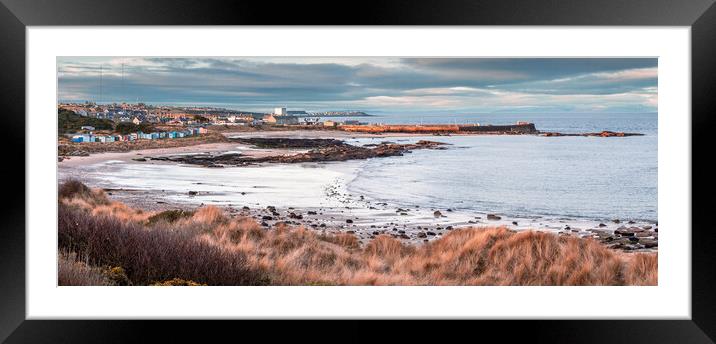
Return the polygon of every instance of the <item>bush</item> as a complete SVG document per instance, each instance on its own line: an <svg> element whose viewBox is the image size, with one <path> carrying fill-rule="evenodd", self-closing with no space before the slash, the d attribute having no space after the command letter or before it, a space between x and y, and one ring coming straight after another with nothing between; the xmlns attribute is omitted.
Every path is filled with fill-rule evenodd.
<svg viewBox="0 0 716 344"><path fill-rule="evenodd" d="M70 179L61 184L58 189L58 198L61 200L81 199L93 205L106 205L110 203L106 196L101 190L95 191L91 189L79 181L78 180Z"/></svg>
<svg viewBox="0 0 716 344"><path fill-rule="evenodd" d="M152 216L148 218L147 225L154 225L161 222L165 222L169 224L181 219L191 217L192 217L195 212L178 209L176 210L169 210L163 211Z"/></svg>
<svg viewBox="0 0 716 344"><path fill-rule="evenodd" d="M60 253L58 256L58 285L63 286L95 286L114 285L114 283L105 276L99 268L91 267L78 259L76 254L72 253Z"/></svg>
<svg viewBox="0 0 716 344"><path fill-rule="evenodd" d="M120 134L125 135L132 133L135 133L139 131L146 133L155 132L159 131L154 125L147 123L141 123L138 125L131 122L121 122L115 127L115 131Z"/></svg>
<svg viewBox="0 0 716 344"><path fill-rule="evenodd" d="M132 284L139 285L147 285L157 281L162 281L178 278L214 285L263 285L268 283L267 277L262 272L249 269L244 255L237 252L230 252L188 236L188 234L163 228L146 229L137 223L125 222L110 216L92 216L82 210L69 207L61 203L58 210L58 244L61 249L75 252L81 256L86 257L91 265L121 267Z"/></svg>
<svg viewBox="0 0 716 344"><path fill-rule="evenodd" d="M177 278L176 278L162 282L157 282L151 285L154 286L206 286L206 284L200 284L190 280L185 280Z"/></svg>
<svg viewBox="0 0 716 344"><path fill-rule="evenodd" d="M69 110L64 109L60 109L58 113L58 131L60 134L65 133L70 133L79 131L82 126L91 126L98 130L113 130L113 122L109 120L81 116Z"/></svg>

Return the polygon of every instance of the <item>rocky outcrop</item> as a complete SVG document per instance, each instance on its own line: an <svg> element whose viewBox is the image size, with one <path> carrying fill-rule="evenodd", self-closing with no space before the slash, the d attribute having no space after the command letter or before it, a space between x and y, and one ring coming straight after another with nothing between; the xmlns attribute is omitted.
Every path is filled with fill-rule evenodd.
<svg viewBox="0 0 716 344"><path fill-rule="evenodd" d="M269 149L281 149L292 148L296 149L315 148L322 148L347 145L343 141L335 139L308 139L286 138L230 138L229 141L253 145L258 148Z"/></svg>
<svg viewBox="0 0 716 344"><path fill-rule="evenodd" d="M271 143L267 141L261 141L264 146L289 145L294 147L301 146L318 145L320 148L315 148L307 152L287 155L276 155L261 157L255 157L245 156L239 153L219 154L215 155L207 154L181 155L175 156L147 157L151 160L176 162L210 167L233 166L242 166L260 163L294 163L340 161L385 157L399 156L417 149L444 149L444 143L424 140L411 144L382 143L370 148L350 145L338 140L324 140L318 141L314 139L263 139L267 140L276 140ZM299 142L304 140L308 142Z"/></svg>
<svg viewBox="0 0 716 344"><path fill-rule="evenodd" d="M638 136L642 136L645 134L637 133L614 132L610 131L601 131L603 132L587 133L570 133L548 132L540 132L539 136L552 137L574 136L593 137L619 137Z"/></svg>

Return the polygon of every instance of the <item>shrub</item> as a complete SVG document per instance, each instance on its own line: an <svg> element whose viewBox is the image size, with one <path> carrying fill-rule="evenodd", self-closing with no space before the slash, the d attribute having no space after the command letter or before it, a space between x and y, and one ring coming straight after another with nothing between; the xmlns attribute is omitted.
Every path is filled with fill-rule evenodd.
<svg viewBox="0 0 716 344"><path fill-rule="evenodd" d="M112 267L106 269L103 271L106 277L110 280L116 285L123 286L131 285L131 282L126 274L126 273L122 267Z"/></svg>
<svg viewBox="0 0 716 344"><path fill-rule="evenodd" d="M109 204L106 194L100 190L96 191L91 189L79 181L78 180L70 179L61 184L58 189L58 198L61 200L65 200L80 199L92 205L105 205Z"/></svg>
<svg viewBox="0 0 716 344"><path fill-rule="evenodd" d="M137 223L120 221L119 219L107 215L91 216L83 211L60 204L58 211L58 243L60 248L75 252L87 258L90 264L100 266L122 267L129 281L136 285L146 285L156 281L161 281L178 278L214 285L262 285L268 283L266 275L259 271L252 270L247 266L245 254L237 252L230 252L188 236L188 234L163 228L146 229Z"/></svg>
<svg viewBox="0 0 716 344"><path fill-rule="evenodd" d="M105 276L99 268L91 267L78 259L76 254L72 253L60 253L58 256L58 285L63 286L99 286L114 285L114 283Z"/></svg>
<svg viewBox="0 0 716 344"><path fill-rule="evenodd" d="M175 210L169 210L163 211L149 217L147 223L149 225L154 225L160 222L165 222L170 224L178 220L185 218L192 217L193 213L192 211L188 211L179 209Z"/></svg>
<svg viewBox="0 0 716 344"><path fill-rule="evenodd" d="M206 284L200 284L190 280L187 280L176 278L169 280L152 284L152 286L206 286Z"/></svg>

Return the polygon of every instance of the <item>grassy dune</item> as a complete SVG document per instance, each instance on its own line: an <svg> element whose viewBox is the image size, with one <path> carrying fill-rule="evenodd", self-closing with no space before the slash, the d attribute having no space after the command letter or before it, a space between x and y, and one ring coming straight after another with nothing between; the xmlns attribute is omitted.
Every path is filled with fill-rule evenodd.
<svg viewBox="0 0 716 344"><path fill-rule="evenodd" d="M267 230L249 218L229 218L218 208L209 206L179 215L175 212L154 213L133 209L123 204L109 201L102 191L90 189L78 182L67 182L60 187L59 222L59 244L61 252L69 252L60 257L60 284L102 284L106 277L118 284L147 285L193 285L197 284L218 285L657 285L657 253L625 253L607 249L596 241L530 231L516 232L503 228L474 228L453 230L439 239L420 246L409 246L390 236L381 235L362 247L352 234L323 234L303 228L279 226ZM75 269L62 269L62 265L85 264Z"/></svg>

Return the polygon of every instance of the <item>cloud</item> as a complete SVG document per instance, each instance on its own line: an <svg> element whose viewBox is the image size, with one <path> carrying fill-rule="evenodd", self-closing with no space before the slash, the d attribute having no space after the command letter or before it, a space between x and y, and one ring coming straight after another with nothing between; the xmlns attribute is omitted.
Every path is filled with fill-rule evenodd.
<svg viewBox="0 0 716 344"><path fill-rule="evenodd" d="M635 111L655 111L657 104L657 59L591 58L430 58L362 57L336 58L324 57L212 58L118 57L59 57L58 62L60 100L98 100L101 74L102 101L140 101L160 103L206 104L227 105L248 110L266 110L277 104L311 110L324 110L344 108L387 109L406 111L461 111L480 112L499 111L510 108L557 111L629 109Z"/></svg>

